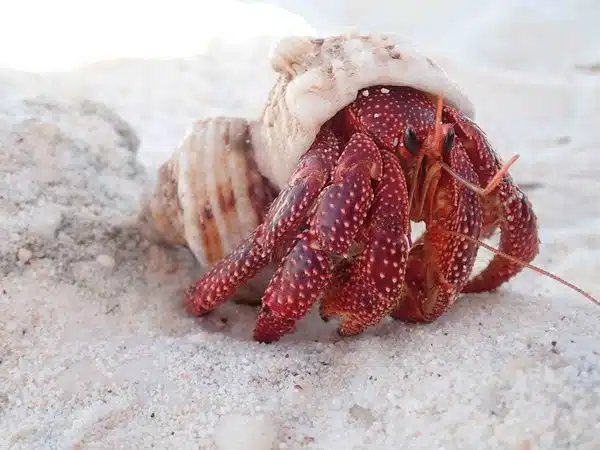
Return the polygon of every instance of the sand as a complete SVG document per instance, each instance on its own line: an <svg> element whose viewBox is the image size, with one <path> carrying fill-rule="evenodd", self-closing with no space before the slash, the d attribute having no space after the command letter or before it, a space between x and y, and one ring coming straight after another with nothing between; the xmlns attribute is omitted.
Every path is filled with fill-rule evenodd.
<svg viewBox="0 0 600 450"><path fill-rule="evenodd" d="M181 294L199 271L188 251L153 246L138 235L134 226L140 192L176 145L193 119L216 115L257 115L273 78L265 56L282 33L330 32L350 24L365 30L402 30L464 86L477 108L478 120L501 155L522 154L512 174L525 187L539 217L542 245L537 264L600 296L600 203L595 194L600 188L600 36L597 32L598 5L591 1L555 2L525 1L485 6L468 1L442 2L430 0L417 10L400 1L391 11L388 2L332 2L320 9L317 2L222 3L223 8L188 10L176 0L150 10L134 29L135 8L96 7L97 11L71 10L79 20L40 10L19 51L12 44L29 15L27 8L13 5L0 37L4 49L0 81L0 448L6 449L328 449L600 449L600 308L554 281L527 270L495 293L464 296L441 320L426 326L385 321L357 338L338 339L334 324L324 324L314 313L299 323L297 332L272 345L256 344L251 338L256 309L231 303L204 319L189 318L181 306Z"/></svg>

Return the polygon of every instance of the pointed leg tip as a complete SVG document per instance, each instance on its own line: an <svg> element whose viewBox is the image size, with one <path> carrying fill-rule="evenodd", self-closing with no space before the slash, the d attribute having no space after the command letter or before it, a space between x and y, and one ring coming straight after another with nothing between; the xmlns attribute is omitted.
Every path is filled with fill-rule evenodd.
<svg viewBox="0 0 600 450"><path fill-rule="evenodd" d="M186 302L184 306L190 316L201 317L208 315L213 311L210 309L206 309L202 307L196 303L188 303Z"/></svg>
<svg viewBox="0 0 600 450"><path fill-rule="evenodd" d="M481 281L478 277L474 277L466 283L461 292L465 294L474 294L483 293L490 292L488 293L496 292L505 281L498 284L496 284L489 282L487 284Z"/></svg>
<svg viewBox="0 0 600 450"><path fill-rule="evenodd" d="M208 309L203 307L200 302L196 293L195 285L185 291L183 295L183 301L184 307L190 315L198 317L207 315L212 312L212 309Z"/></svg>
<svg viewBox="0 0 600 450"><path fill-rule="evenodd" d="M356 336L363 333L367 326L361 323L354 321L346 320L342 319L342 321L337 329L337 334L341 337L346 337L344 338Z"/></svg>
<svg viewBox="0 0 600 450"><path fill-rule="evenodd" d="M330 320L336 315L331 312L320 309L319 311L319 315L322 321L326 323L330 321Z"/></svg>
<svg viewBox="0 0 600 450"><path fill-rule="evenodd" d="M278 341L280 339L277 337L275 337L263 335L255 333L254 336L254 340L259 343L264 344L271 344Z"/></svg>
<svg viewBox="0 0 600 450"><path fill-rule="evenodd" d="M257 327L254 332L253 337L256 342L266 344L271 344L279 341L285 332L281 332L280 330L271 328Z"/></svg>
<svg viewBox="0 0 600 450"><path fill-rule="evenodd" d="M396 321L401 320L403 319L398 311L394 311L389 314L389 315L392 319Z"/></svg>
<svg viewBox="0 0 600 450"><path fill-rule="evenodd" d="M258 342L269 344L278 341L286 334L293 332L295 329L295 320L277 316L270 310L267 306L263 305L256 322L254 333L254 339Z"/></svg>
<svg viewBox="0 0 600 450"><path fill-rule="evenodd" d="M338 336L342 337L343 338L348 338L356 336L361 334L363 331L362 329L358 330L350 329L338 328L337 331Z"/></svg>
<svg viewBox="0 0 600 450"><path fill-rule="evenodd" d="M336 330L337 335L340 337L344 338L352 336L352 335L347 332L348 331L341 328L339 326Z"/></svg>

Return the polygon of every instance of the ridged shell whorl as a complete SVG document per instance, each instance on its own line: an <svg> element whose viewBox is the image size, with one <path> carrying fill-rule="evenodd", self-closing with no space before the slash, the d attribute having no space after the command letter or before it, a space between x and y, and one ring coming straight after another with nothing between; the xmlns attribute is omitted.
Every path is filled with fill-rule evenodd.
<svg viewBox="0 0 600 450"><path fill-rule="evenodd" d="M256 124L240 118L218 117L195 122L169 160L159 168L157 180L142 202L142 209L139 219L142 231L151 240L173 245L188 246L202 267L209 267L236 247L262 221L265 211L276 195L274 188L259 172L254 159L255 150L252 146L250 136L252 127Z"/></svg>
<svg viewBox="0 0 600 450"><path fill-rule="evenodd" d="M271 92L261 119L261 133L254 133L255 147L262 150L257 153L257 162L262 173L266 176L280 189L286 184L300 157L311 145L320 127L336 113L353 101L360 89L378 84L409 86L435 94L443 95L446 102L460 109L468 116L474 118L474 107L458 86L450 80L443 70L409 44L394 35L361 35L356 32L322 39L295 36L282 39L271 53L271 65L280 75Z"/></svg>

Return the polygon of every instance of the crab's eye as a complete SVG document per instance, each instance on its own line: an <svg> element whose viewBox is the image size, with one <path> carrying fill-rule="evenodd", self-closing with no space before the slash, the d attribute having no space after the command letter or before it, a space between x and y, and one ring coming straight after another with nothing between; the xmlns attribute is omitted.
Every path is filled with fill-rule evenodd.
<svg viewBox="0 0 600 450"><path fill-rule="evenodd" d="M414 155L419 151L419 145L416 134L411 127L407 127L405 131L403 140L404 146L408 152Z"/></svg>
<svg viewBox="0 0 600 450"><path fill-rule="evenodd" d="M443 146L443 152L449 152L452 148L454 143L455 137L455 133L454 129L450 128L444 139Z"/></svg>

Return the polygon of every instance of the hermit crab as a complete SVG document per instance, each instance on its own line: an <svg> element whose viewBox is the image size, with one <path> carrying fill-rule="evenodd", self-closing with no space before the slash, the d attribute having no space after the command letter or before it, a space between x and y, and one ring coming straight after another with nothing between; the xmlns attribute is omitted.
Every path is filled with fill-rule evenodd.
<svg viewBox="0 0 600 450"><path fill-rule="evenodd" d="M351 33L327 38L293 37L282 39L270 57L278 77L259 120L219 117L194 124L171 159L159 169L158 182L146 202L141 217L169 244L188 245L207 272L183 295L190 314L205 315L249 285L256 288L245 295L263 296L253 337L260 342L272 342L295 329L295 324L318 302L322 319L340 318L338 332L343 336L356 335L388 315L406 321L429 322L440 316L462 292L492 291L515 275L539 253L537 219L527 198L507 172L511 162L503 164L474 120L474 108L460 88L434 63L395 35L365 35ZM500 247L486 269L470 279L481 240L500 229ZM411 221L425 223L425 232L417 241L411 242Z"/></svg>

